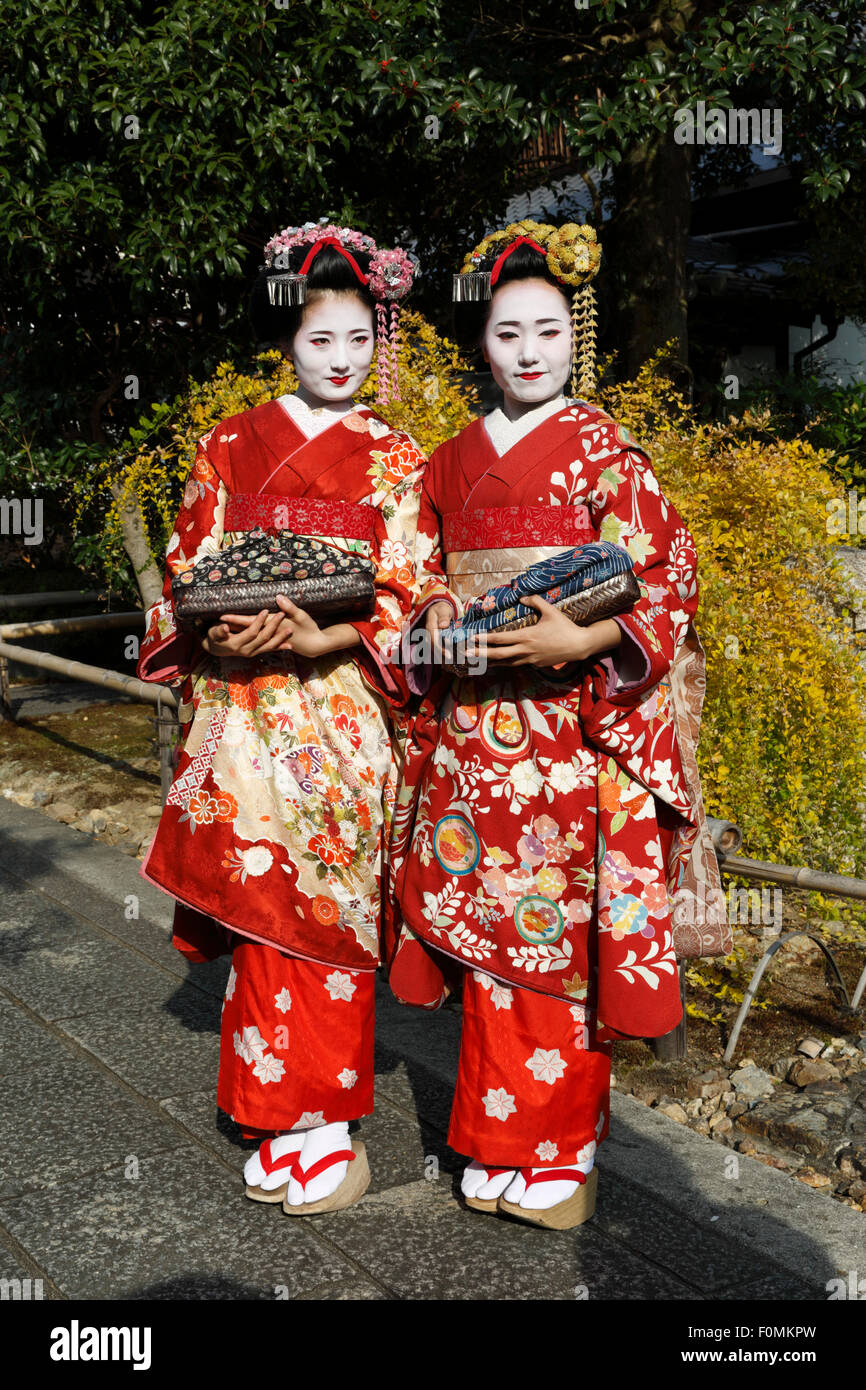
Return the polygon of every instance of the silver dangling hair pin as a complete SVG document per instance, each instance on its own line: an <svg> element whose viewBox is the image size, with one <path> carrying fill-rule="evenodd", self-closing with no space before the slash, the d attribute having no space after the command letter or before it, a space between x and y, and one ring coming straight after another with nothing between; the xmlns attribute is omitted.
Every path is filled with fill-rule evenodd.
<svg viewBox="0 0 866 1390"><path fill-rule="evenodd" d="M453 302L457 303L468 302L478 302L491 299L492 294L491 285L491 273L487 271L473 271L453 275Z"/></svg>

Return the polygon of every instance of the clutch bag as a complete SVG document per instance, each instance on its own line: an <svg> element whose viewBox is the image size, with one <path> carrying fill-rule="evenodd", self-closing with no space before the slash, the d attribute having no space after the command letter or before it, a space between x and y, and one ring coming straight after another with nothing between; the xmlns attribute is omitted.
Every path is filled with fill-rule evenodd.
<svg viewBox="0 0 866 1390"><path fill-rule="evenodd" d="M441 635L446 656L453 655L446 663L447 669L463 674L469 665L463 656L472 638L485 633L517 630L534 625L539 619L538 611L519 600L534 594L539 595L580 625L587 625L625 611L640 597L640 588L634 573L631 559L625 550L609 542L596 541L570 549L548 560L539 561L504 585L494 587L467 607L462 620L444 629Z"/></svg>
<svg viewBox="0 0 866 1390"><path fill-rule="evenodd" d="M200 558L192 568L174 577L171 586L175 615L181 628L198 629L216 624L223 613L256 614L262 610L279 611L276 595L283 595L315 617L332 615L363 616L374 611L376 564L355 552L346 553L322 541L285 531L275 533L258 528L249 532L242 541L218 553Z"/></svg>

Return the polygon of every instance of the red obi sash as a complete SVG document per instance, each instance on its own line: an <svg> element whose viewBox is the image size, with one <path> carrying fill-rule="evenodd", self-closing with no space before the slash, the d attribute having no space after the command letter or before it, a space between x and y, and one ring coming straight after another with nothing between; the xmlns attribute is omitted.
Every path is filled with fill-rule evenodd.
<svg viewBox="0 0 866 1390"><path fill-rule="evenodd" d="M256 494L232 494L227 501L224 522L224 532L244 532L260 528L266 531L288 530L300 535L325 535L372 541L375 533L376 508L366 504L307 497L294 497L260 493Z"/></svg>
<svg viewBox="0 0 866 1390"><path fill-rule="evenodd" d="M589 509L584 503L576 506L529 507L519 506L450 512L442 516L443 553L527 546L575 546L598 540L598 535L592 526Z"/></svg>

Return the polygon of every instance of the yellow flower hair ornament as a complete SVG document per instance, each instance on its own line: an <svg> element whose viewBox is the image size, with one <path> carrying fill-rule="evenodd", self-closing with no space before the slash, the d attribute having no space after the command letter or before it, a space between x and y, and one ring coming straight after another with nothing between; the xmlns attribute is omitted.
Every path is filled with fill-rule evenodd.
<svg viewBox="0 0 866 1390"><path fill-rule="evenodd" d="M573 288L571 316L573 345L571 386L573 394L583 397L594 392L597 319L595 295L591 282L600 267L601 251L595 230L587 224L567 223L560 227L525 219L489 234L467 255L460 273L453 276L453 297L455 302L476 302L490 299L505 261L519 245L528 244L544 255L548 271L561 285Z"/></svg>

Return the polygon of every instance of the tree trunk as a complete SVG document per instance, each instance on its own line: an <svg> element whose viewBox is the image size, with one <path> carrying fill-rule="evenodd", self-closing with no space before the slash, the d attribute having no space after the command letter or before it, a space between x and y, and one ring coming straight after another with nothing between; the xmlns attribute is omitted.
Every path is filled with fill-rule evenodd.
<svg viewBox="0 0 866 1390"><path fill-rule="evenodd" d="M163 586L163 575L157 567L151 554L143 518L137 497L133 496L119 511L124 548L132 565L144 608L148 608L161 597ZM120 484L111 484L111 492L116 501L120 498L122 490Z"/></svg>
<svg viewBox="0 0 866 1390"><path fill-rule="evenodd" d="M632 147L614 171L616 211L605 236L608 263L614 267L610 321L613 328L612 346L618 351L618 369L623 378L632 378L645 360L672 338L676 355L685 368L688 360L686 253L691 211L690 189L693 147L674 143L672 129L654 133L646 142Z"/></svg>
<svg viewBox="0 0 866 1390"><path fill-rule="evenodd" d="M154 561L150 551L145 523L138 498L135 494L119 509L119 514L124 548L131 563L142 600L142 606L146 610L162 596L163 576ZM122 374L116 371L105 388L92 402L90 414L91 438L102 446L108 443L102 423L102 411L119 389L122 382ZM120 501L123 489L119 483L111 483L110 490L116 503Z"/></svg>

